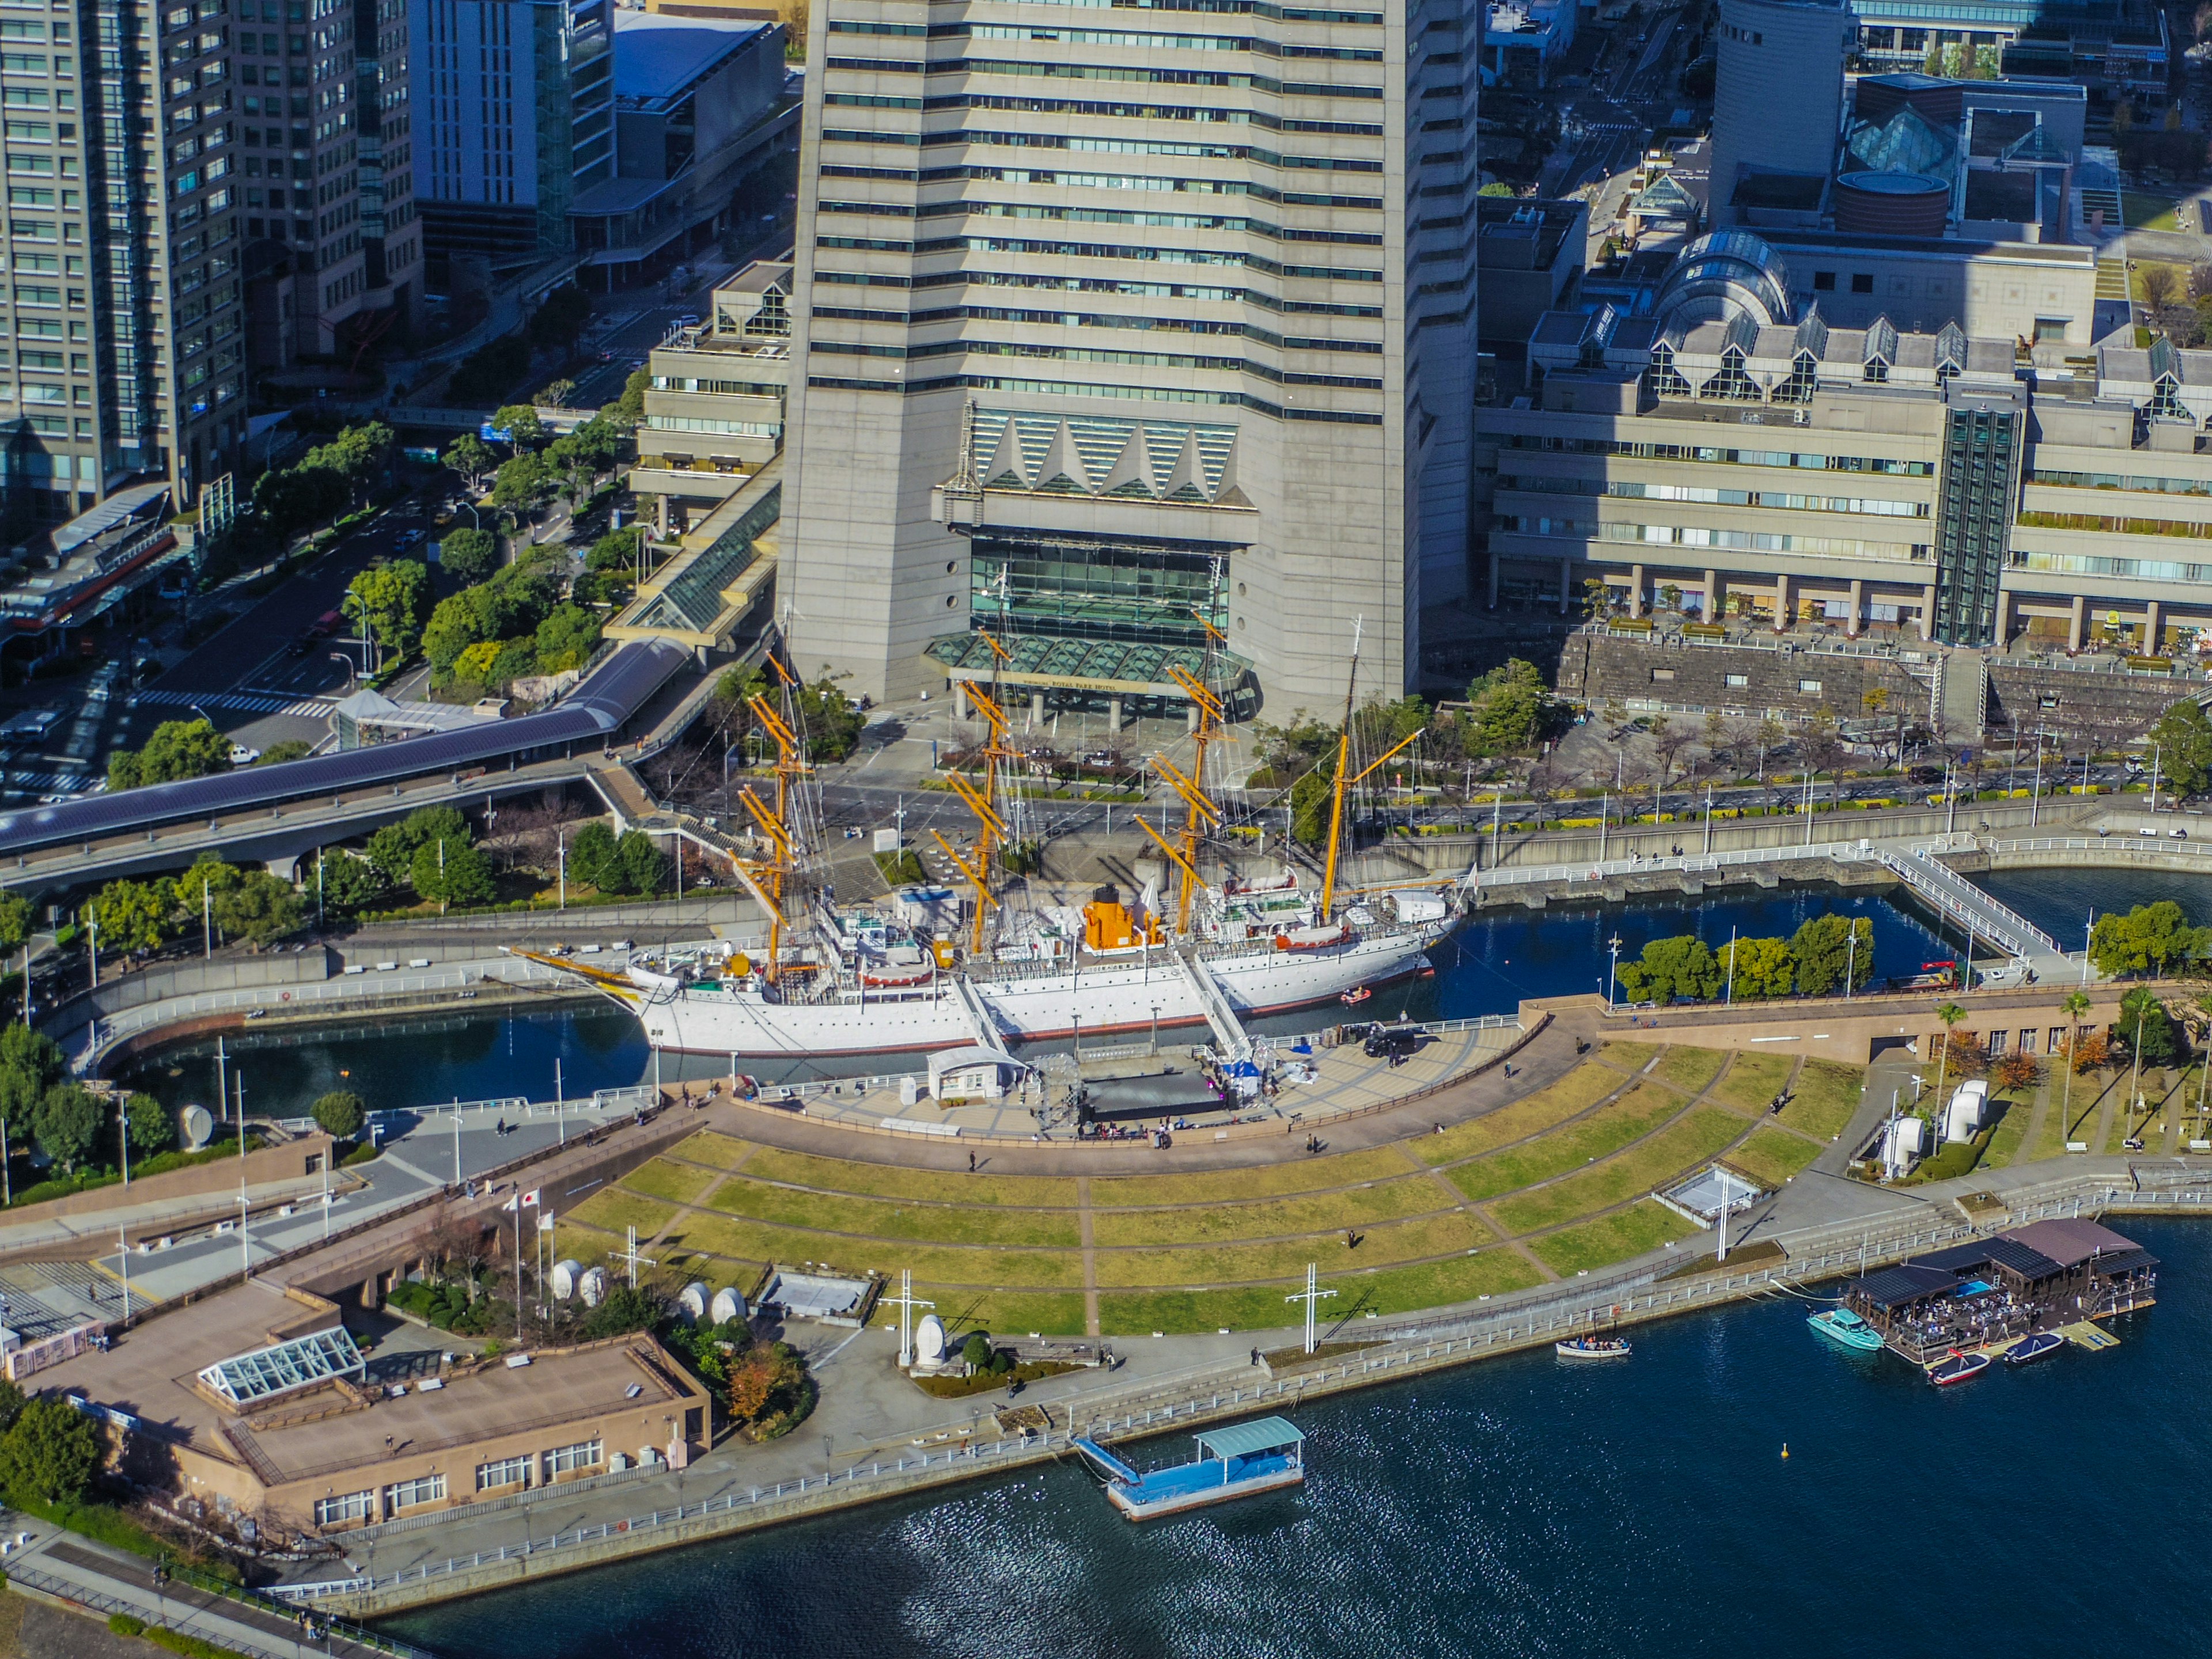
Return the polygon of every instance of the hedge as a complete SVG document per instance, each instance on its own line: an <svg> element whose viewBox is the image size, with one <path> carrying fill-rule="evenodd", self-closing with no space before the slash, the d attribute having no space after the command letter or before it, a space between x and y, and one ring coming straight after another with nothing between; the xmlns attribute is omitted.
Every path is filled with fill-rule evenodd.
<svg viewBox="0 0 2212 1659"><path fill-rule="evenodd" d="M161 1626L149 1626L143 1620L133 1615L119 1613L110 1615L107 1626L112 1633L142 1639L190 1659L247 1659L245 1654Z"/></svg>

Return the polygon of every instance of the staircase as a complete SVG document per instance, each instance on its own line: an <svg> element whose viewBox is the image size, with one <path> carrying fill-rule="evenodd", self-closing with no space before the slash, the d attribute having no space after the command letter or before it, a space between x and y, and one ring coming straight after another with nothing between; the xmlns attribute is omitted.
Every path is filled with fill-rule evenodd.
<svg viewBox="0 0 2212 1659"><path fill-rule="evenodd" d="M954 973L949 976L954 996L977 1047L1003 1052L1004 1040L994 1018L971 982L963 974Z"/></svg>
<svg viewBox="0 0 2212 1659"><path fill-rule="evenodd" d="M1205 1013L1224 1060L1232 1062L1249 1060L1253 1045L1214 976L1194 950L1182 945L1170 945L1170 949Z"/></svg>

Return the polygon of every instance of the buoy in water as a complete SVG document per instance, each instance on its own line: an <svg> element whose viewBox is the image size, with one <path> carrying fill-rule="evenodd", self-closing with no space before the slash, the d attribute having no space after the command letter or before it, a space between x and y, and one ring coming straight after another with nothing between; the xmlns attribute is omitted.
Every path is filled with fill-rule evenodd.
<svg viewBox="0 0 2212 1659"><path fill-rule="evenodd" d="M1790 1457L1790 1450L1785 1442L1781 1451L1781 1458L1785 1461Z"/></svg>

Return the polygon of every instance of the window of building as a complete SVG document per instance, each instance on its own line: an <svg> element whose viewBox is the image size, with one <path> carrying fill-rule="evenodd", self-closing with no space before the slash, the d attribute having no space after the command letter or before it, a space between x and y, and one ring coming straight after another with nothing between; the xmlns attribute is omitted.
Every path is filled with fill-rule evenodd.
<svg viewBox="0 0 2212 1659"><path fill-rule="evenodd" d="M1816 270L1814 275L1813 288L1817 292L1833 292L1836 287L1836 273L1832 270Z"/></svg>
<svg viewBox="0 0 2212 1659"><path fill-rule="evenodd" d="M319 1528L367 1520L371 1516L374 1498L374 1491L362 1491L349 1494L323 1498L317 1501L315 1507L315 1520Z"/></svg>
<svg viewBox="0 0 2212 1659"><path fill-rule="evenodd" d="M1863 367L1863 379L1869 383L1886 383L1889 376L1889 363L1877 356L1868 359Z"/></svg>
<svg viewBox="0 0 2212 1659"><path fill-rule="evenodd" d="M526 1480L531 1460L527 1454L478 1465L476 1471L476 1490L480 1492L504 1486L520 1485Z"/></svg>
<svg viewBox="0 0 2212 1659"><path fill-rule="evenodd" d="M1802 694L1818 695L1822 691L1823 686L1821 680L1810 678L1800 678L1798 682L1798 690Z"/></svg>
<svg viewBox="0 0 2212 1659"><path fill-rule="evenodd" d="M1722 367L1701 388L1700 396L1706 398L1717 398L1743 401L1760 401L1760 388L1747 374L1745 354L1741 347L1729 346L1722 353Z"/></svg>
<svg viewBox="0 0 2212 1659"><path fill-rule="evenodd" d="M558 1477L597 1466L603 1461L602 1442L596 1440L546 1451L543 1456L544 1477L548 1482Z"/></svg>
<svg viewBox="0 0 2212 1659"><path fill-rule="evenodd" d="M447 1494L446 1477L441 1474L428 1475L386 1486L386 1492L387 1511L393 1512L428 1503L442 1501Z"/></svg>
<svg viewBox="0 0 2212 1659"><path fill-rule="evenodd" d="M1869 273L1854 273L1851 278L1851 292L1855 295L1872 295L1875 290L1873 276Z"/></svg>
<svg viewBox="0 0 2212 1659"><path fill-rule="evenodd" d="M1748 674L1729 673L1724 676L1724 683L1727 687L1732 689L1747 689L1749 683Z"/></svg>
<svg viewBox="0 0 2212 1659"><path fill-rule="evenodd" d="M1657 668L1650 671L1650 679L1656 683L1673 682L1676 677L1676 671L1671 668Z"/></svg>
<svg viewBox="0 0 2212 1659"><path fill-rule="evenodd" d="M2039 317L2034 319L2033 337L2036 343L2063 342L2070 322L2070 319Z"/></svg>

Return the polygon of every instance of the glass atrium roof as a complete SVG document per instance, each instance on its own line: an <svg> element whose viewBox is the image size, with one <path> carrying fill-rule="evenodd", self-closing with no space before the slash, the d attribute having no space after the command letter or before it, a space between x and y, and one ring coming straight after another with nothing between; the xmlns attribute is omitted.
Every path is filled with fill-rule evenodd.
<svg viewBox="0 0 2212 1659"><path fill-rule="evenodd" d="M221 1396L240 1407L250 1406L282 1394L324 1382L339 1376L363 1374L366 1363L348 1331L337 1327L218 1362L199 1372L200 1380Z"/></svg>

